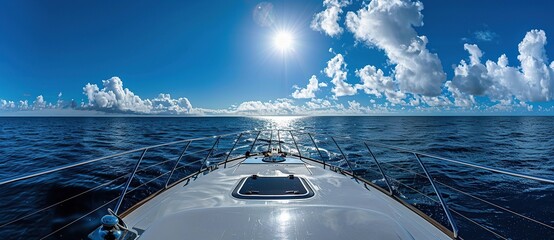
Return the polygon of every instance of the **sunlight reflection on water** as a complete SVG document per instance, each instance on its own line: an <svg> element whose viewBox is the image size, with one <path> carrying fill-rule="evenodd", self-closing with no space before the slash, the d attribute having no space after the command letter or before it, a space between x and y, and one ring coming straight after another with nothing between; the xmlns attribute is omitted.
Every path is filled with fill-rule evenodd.
<svg viewBox="0 0 554 240"><path fill-rule="evenodd" d="M256 119L262 120L266 123L264 123L264 128L267 129L286 129L284 130L291 129L296 129L299 121L300 120L305 117L301 116L261 116L257 117L253 117Z"/></svg>

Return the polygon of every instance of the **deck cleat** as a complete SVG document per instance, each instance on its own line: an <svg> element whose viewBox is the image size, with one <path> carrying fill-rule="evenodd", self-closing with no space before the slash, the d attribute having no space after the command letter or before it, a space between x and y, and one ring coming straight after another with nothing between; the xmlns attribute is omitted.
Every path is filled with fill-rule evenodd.
<svg viewBox="0 0 554 240"><path fill-rule="evenodd" d="M95 231L88 235L91 240L118 240L120 239L122 235L122 231L120 229L119 225L119 220L117 216L111 215L104 215L101 220L102 226L100 227Z"/></svg>

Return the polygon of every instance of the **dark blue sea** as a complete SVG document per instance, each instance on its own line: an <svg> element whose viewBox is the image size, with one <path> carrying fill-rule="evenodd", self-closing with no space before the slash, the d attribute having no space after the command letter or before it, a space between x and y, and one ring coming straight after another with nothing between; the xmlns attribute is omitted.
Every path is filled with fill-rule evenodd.
<svg viewBox="0 0 554 240"><path fill-rule="evenodd" d="M302 154L346 168L342 150L359 175L384 188L384 182L361 140L365 140L389 177L397 196L448 226L445 216L438 204L436 196L413 154L392 149L378 144L383 144L411 149L424 153L550 179L554 179L554 118L548 117L262 117L66 117L5 117L0 119L0 181L64 165L93 159L142 147L187 139L233 133L248 130L277 129L293 129L312 133L323 153L319 155L306 134L296 131L294 140L288 131L261 133L254 149L261 151L270 144L282 143L284 149L296 149L293 140L297 143ZM85 239L89 232L99 225L99 218L106 213L108 207L113 209L126 179L122 176L129 173L140 156L140 151L0 186L0 239ZM554 185L490 172L435 159L421 155L421 159L425 164L452 212L463 239L554 239ZM133 191L124 202L124 208L160 189L166 182L168 175L155 179L173 167L186 143L180 143L147 152L140 168L145 170L138 173L131 185ZM197 152L184 160L170 181L175 181L196 171L188 163L198 162L215 143L214 137L192 143L188 152ZM206 164L222 161L234 143L231 136L218 141ZM242 136L232 156L244 154L257 136L254 132ZM341 149L336 147L329 136L334 136Z"/></svg>

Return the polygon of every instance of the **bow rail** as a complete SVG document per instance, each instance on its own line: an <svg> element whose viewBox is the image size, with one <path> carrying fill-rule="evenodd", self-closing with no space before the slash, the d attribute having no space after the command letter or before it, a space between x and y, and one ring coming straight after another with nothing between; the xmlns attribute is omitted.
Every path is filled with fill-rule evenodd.
<svg viewBox="0 0 554 240"><path fill-rule="evenodd" d="M509 239L490 226L472 218L450 204L441 191L445 189L467 197L503 212L550 230L554 230L554 226L547 222L538 220L459 188L431 174L441 169L432 168L436 164L449 163L511 177L552 184L554 180L511 171L433 155L409 149L356 138L328 135L292 129L269 129L248 131L198 138L187 139L135 149L107 156L1 180L0 187L7 187L28 180L71 169L120 157L126 157L141 153L134 163L132 170L109 181L50 204L30 213L24 214L0 223L0 232L6 228L12 227L17 223L31 219L39 214L107 187L117 185L121 187L120 193L117 197L104 200L99 206L66 223L42 236L41 239L47 238L75 225L86 218L104 210L115 202L113 214L117 216L124 216L144 202L171 187L184 181L189 181L200 174L206 174L220 167L226 168L229 162L243 159L247 156L259 154L275 148L282 152L288 153L305 161L321 163L323 168L349 175L355 179L377 188L408 207L442 229L449 229L452 238L461 239L458 224L459 219L468 222L500 239ZM438 216L431 217L418 208L423 204L406 203L406 196L400 192L399 186L411 190L434 204L438 204L446 218L446 222ZM375 148L381 148L381 155L404 153L413 155L412 161L418 165L423 174L398 162L384 161L375 152ZM398 177L398 172L408 173L427 180L431 187L432 191L416 189L421 186L411 186ZM165 147L175 147L181 150L175 156L165 155L158 161L144 160ZM139 174L150 172L154 169L162 168L166 164L171 164L149 180L133 184ZM156 190L135 200L131 194L140 192L141 188L158 182L160 187ZM372 172L380 177L369 178L367 172ZM126 197L131 196L131 201L125 205ZM141 168L145 161L152 165ZM352 142L358 143L357 149L351 146ZM341 145L342 140L350 143ZM172 182L174 176L179 176ZM380 181L385 186L379 186ZM430 196L431 192L436 198Z"/></svg>

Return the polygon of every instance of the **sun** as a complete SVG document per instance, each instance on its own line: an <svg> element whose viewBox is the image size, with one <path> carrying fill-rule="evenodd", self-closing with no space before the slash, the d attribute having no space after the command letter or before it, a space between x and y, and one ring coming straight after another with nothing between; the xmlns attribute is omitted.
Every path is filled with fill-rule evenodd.
<svg viewBox="0 0 554 240"><path fill-rule="evenodd" d="M282 52L293 50L294 40L294 38L291 32L285 31L279 31L275 33L273 41L274 41L274 47Z"/></svg>

